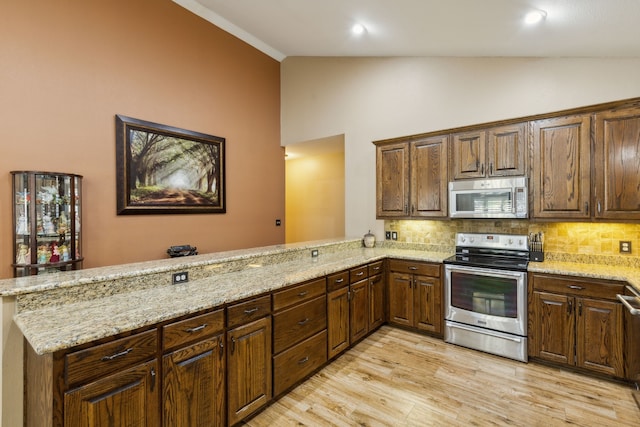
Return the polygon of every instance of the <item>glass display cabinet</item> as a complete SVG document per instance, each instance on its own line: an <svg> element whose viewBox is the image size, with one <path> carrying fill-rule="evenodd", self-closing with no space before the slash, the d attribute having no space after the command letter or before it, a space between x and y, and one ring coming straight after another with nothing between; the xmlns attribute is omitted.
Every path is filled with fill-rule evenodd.
<svg viewBox="0 0 640 427"><path fill-rule="evenodd" d="M18 277L52 272L78 269L82 268L81 222L81 187L82 175L50 172L12 171L13 199L13 224L14 246L13 263L14 277Z"/></svg>

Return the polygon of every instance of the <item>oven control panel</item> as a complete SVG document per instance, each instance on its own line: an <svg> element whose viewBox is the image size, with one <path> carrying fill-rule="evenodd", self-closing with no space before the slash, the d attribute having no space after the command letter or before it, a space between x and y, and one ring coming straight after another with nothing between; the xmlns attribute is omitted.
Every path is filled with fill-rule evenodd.
<svg viewBox="0 0 640 427"><path fill-rule="evenodd" d="M483 248L501 249L520 250L528 251L528 236L526 235L489 234L477 233L456 233L456 246L474 247Z"/></svg>

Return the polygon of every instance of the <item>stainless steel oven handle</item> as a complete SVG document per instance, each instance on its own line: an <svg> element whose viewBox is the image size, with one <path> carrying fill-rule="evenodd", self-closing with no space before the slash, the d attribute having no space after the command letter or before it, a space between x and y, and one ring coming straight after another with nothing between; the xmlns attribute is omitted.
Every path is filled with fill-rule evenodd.
<svg viewBox="0 0 640 427"><path fill-rule="evenodd" d="M499 333L491 331L483 328L481 333L487 335L499 338L513 341L518 343L522 342L522 338L514 336L508 336L504 333ZM459 324L449 323L448 326L453 328L457 328L471 332L479 333L478 328L474 328Z"/></svg>
<svg viewBox="0 0 640 427"><path fill-rule="evenodd" d="M616 294L617 298L629 311L632 315L640 315L640 309L634 307L629 303L630 299L632 301L637 301L637 297L620 295L621 294Z"/></svg>
<svg viewBox="0 0 640 427"><path fill-rule="evenodd" d="M463 266L451 264L445 265L445 270L455 272L453 271L461 272L474 273L479 275L483 275L495 277L505 277L518 278L523 276L526 277L526 271L515 271L494 269L488 268Z"/></svg>

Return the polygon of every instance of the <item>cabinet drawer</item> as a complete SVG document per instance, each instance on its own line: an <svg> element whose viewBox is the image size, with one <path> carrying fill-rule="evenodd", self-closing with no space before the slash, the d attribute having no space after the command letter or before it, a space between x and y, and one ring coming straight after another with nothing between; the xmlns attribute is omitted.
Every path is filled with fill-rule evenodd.
<svg viewBox="0 0 640 427"><path fill-rule="evenodd" d="M287 310L277 313L273 316L274 328L274 353L278 353L290 347L300 341L310 336L327 327L326 297L323 295L313 300L293 307Z"/></svg>
<svg viewBox="0 0 640 427"><path fill-rule="evenodd" d="M267 295L262 297L256 298L245 302L232 305L227 308L227 323L229 328L236 326L251 322L251 321L268 315L271 311L271 295Z"/></svg>
<svg viewBox="0 0 640 427"><path fill-rule="evenodd" d="M533 275L533 286L534 290L576 295L586 297L616 300L616 294L620 294L624 292L624 283L616 282L608 282L568 276L559 276Z"/></svg>
<svg viewBox="0 0 640 427"><path fill-rule="evenodd" d="M163 326L162 330L163 344L163 349L166 350L206 337L221 331L224 329L224 311L221 309L213 312L197 316Z"/></svg>
<svg viewBox="0 0 640 427"><path fill-rule="evenodd" d="M369 264L368 269L368 276L373 276L379 274L383 272L383 261L380 261L375 263Z"/></svg>
<svg viewBox="0 0 640 427"><path fill-rule="evenodd" d="M416 274L434 277L440 277L440 264L427 263L411 261L392 259L389 263L389 267L390 271L402 272L405 273Z"/></svg>
<svg viewBox="0 0 640 427"><path fill-rule="evenodd" d="M327 333L325 330L315 335L286 351L274 357L274 395L278 395L285 391L324 364L327 360Z"/></svg>
<svg viewBox="0 0 640 427"><path fill-rule="evenodd" d="M122 370L133 364L138 363L155 356L157 351L157 329L151 330L71 353L65 355L66 377L67 387L107 375L113 372Z"/></svg>
<svg viewBox="0 0 640 427"><path fill-rule="evenodd" d="M327 277L327 291L329 292L334 290L339 289L349 284L349 271L344 271L339 273L334 274Z"/></svg>
<svg viewBox="0 0 640 427"><path fill-rule="evenodd" d="M349 277L350 283L354 283L364 279L368 277L368 267L369 266L365 265L352 269L350 269L349 273Z"/></svg>
<svg viewBox="0 0 640 427"><path fill-rule="evenodd" d="M297 303L306 301L326 293L326 282L325 277L321 279L315 280L292 288L277 292L273 294L273 310L276 311L287 307Z"/></svg>

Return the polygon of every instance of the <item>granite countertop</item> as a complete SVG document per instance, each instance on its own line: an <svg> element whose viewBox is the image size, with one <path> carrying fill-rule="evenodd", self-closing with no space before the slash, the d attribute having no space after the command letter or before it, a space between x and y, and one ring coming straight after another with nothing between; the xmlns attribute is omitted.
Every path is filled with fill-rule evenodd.
<svg viewBox="0 0 640 427"><path fill-rule="evenodd" d="M395 258L440 263L452 253L383 246L369 249L360 247L360 240L344 241L347 245L334 251L320 249L319 257L299 256L310 247L319 247L317 241L310 245L282 245L178 259L164 260L70 272L55 277L48 275L0 281L0 296L23 296L55 294L58 290L72 296L66 300L50 297L55 303L49 306L45 304L30 310L28 304L18 311L13 319L38 355L53 352L219 306L386 258ZM545 273L624 281L640 291L640 269L629 267L550 261L529 263L529 272ZM138 277L139 281L153 282L153 274L158 273L166 280L167 272L189 268L191 279L188 283L172 285L167 281L104 294L75 297L72 291L95 285L108 288L124 278ZM213 267L240 260L248 261L237 271L224 272ZM291 251L298 251L298 255L287 259L285 255ZM191 275L192 268L203 268L198 274ZM326 243L335 245L337 240Z"/></svg>
<svg viewBox="0 0 640 427"><path fill-rule="evenodd" d="M37 354L45 354L154 324L267 292L389 257L440 263L451 254L414 250L379 248L359 248L302 259L267 265L255 263L240 271L221 274L213 274L208 277L176 285L165 285L107 296L100 298L20 312L13 317L15 322Z"/></svg>

